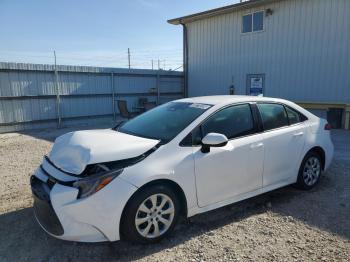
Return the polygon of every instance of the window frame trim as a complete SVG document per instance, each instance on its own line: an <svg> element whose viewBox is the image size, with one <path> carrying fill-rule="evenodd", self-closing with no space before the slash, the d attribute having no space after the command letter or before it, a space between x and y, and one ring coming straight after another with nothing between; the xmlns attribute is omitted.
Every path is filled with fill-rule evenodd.
<svg viewBox="0 0 350 262"><path fill-rule="evenodd" d="M284 129L293 126L302 125L310 119L298 110L281 102L271 101L249 101L245 102L240 102L226 105L216 110L204 119L189 132L187 133L179 143L179 147L198 147L202 144L196 145L193 144L193 136L192 139L192 145L186 145L182 144L184 139L196 129L199 127L202 137L203 135L201 125L210 117L219 111L232 106L244 104L249 104L251 109L253 119L255 128L255 133L244 136L228 139L229 141L246 137L260 134L281 129ZM261 115L257 104L263 104L278 104L283 106L288 118L288 125L273 129L265 130L264 129ZM293 110L297 112L305 118L305 120L291 125L289 121L288 112L287 114L286 107L288 107Z"/></svg>
<svg viewBox="0 0 350 262"><path fill-rule="evenodd" d="M265 30L265 10L263 9L259 10L253 11L252 12L244 13L241 15L241 34L243 35L257 33L264 32ZM263 26L262 30L257 30L255 31L253 30L254 26L254 14L261 12L263 13ZM251 31L245 32L243 32L243 17L249 15L251 15L252 26Z"/></svg>

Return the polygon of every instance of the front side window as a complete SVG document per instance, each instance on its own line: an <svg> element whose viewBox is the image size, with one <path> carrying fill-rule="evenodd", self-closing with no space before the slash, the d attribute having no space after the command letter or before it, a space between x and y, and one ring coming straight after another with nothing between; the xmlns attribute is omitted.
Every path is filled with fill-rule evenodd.
<svg viewBox="0 0 350 262"><path fill-rule="evenodd" d="M216 113L209 118L202 126L202 133L203 137L209 133L218 133L223 134L229 139L247 135L251 134L255 132L255 128L251 110L249 104L244 104L240 105L237 105L226 108Z"/></svg>
<svg viewBox="0 0 350 262"><path fill-rule="evenodd" d="M120 132L142 137L160 140L164 143L169 142L192 122L212 106L211 105L196 103L174 102L169 102L144 113L130 120L116 129Z"/></svg>
<svg viewBox="0 0 350 262"><path fill-rule="evenodd" d="M289 122L288 121L288 117L285 110L283 105L279 104L258 103L257 106L259 110L262 120L264 131L269 130L285 126L288 126Z"/></svg>
<svg viewBox="0 0 350 262"><path fill-rule="evenodd" d="M264 28L264 12L262 11L258 11L260 12L257 12L245 15L242 18L242 33L247 33L251 32L262 31Z"/></svg>

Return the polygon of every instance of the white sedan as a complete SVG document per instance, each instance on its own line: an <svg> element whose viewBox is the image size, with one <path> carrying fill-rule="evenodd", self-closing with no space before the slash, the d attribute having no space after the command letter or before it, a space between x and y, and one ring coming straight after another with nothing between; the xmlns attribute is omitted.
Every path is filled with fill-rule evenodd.
<svg viewBox="0 0 350 262"><path fill-rule="evenodd" d="M318 182L322 172L330 165L333 155L333 145L330 138L330 125L324 120L317 117L294 103L282 99L241 96L209 96L207 97L187 98L167 103L134 118L111 129L70 132L57 138L49 155L45 156L42 164L31 178L35 215L42 228L53 236L66 240L89 242L106 241L115 241L122 238L139 242L155 242L167 236L173 229L180 216L189 217L273 190L293 183L302 189L312 189Z"/></svg>

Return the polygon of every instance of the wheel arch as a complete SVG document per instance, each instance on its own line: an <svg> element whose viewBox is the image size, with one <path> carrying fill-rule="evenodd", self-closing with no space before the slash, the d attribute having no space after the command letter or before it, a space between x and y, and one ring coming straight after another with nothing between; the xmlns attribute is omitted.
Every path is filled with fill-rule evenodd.
<svg viewBox="0 0 350 262"><path fill-rule="evenodd" d="M321 146L315 146L313 147L307 151L304 157L308 154L308 153L313 152L317 153L321 158L322 171L323 170L325 169L326 158L325 151Z"/></svg>
<svg viewBox="0 0 350 262"><path fill-rule="evenodd" d="M132 201L136 194L147 187L149 187L155 185L163 185L168 187L172 189L178 197L178 199L180 202L180 216L187 218L188 209L187 206L187 200L184 192L180 185L174 181L169 179L155 179L157 180L153 180L146 183L140 187L134 192L126 203L123 209L120 219L119 228L119 232L121 232L120 228L123 224L122 221L124 218L126 208L130 202L131 201Z"/></svg>

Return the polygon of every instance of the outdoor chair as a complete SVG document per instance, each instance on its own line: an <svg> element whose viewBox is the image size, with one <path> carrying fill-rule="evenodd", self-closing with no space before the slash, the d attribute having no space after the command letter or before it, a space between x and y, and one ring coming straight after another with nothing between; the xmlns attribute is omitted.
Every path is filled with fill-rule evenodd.
<svg viewBox="0 0 350 262"><path fill-rule="evenodd" d="M138 112L129 112L128 108L127 107L127 101L123 100L117 100L118 108L121 116L124 118L130 119L136 116L137 114L138 116Z"/></svg>
<svg viewBox="0 0 350 262"><path fill-rule="evenodd" d="M145 111L147 111L154 108L155 106L156 108L156 102L146 102L144 105Z"/></svg>
<svg viewBox="0 0 350 262"><path fill-rule="evenodd" d="M133 107L133 109L135 109L139 111L141 113L145 112L146 111L145 106L145 105L148 101L148 98L142 97L138 99L138 105Z"/></svg>
<svg viewBox="0 0 350 262"><path fill-rule="evenodd" d="M146 103L148 102L148 98L146 97L142 97L138 99L138 105L139 107L143 107L145 104Z"/></svg>

